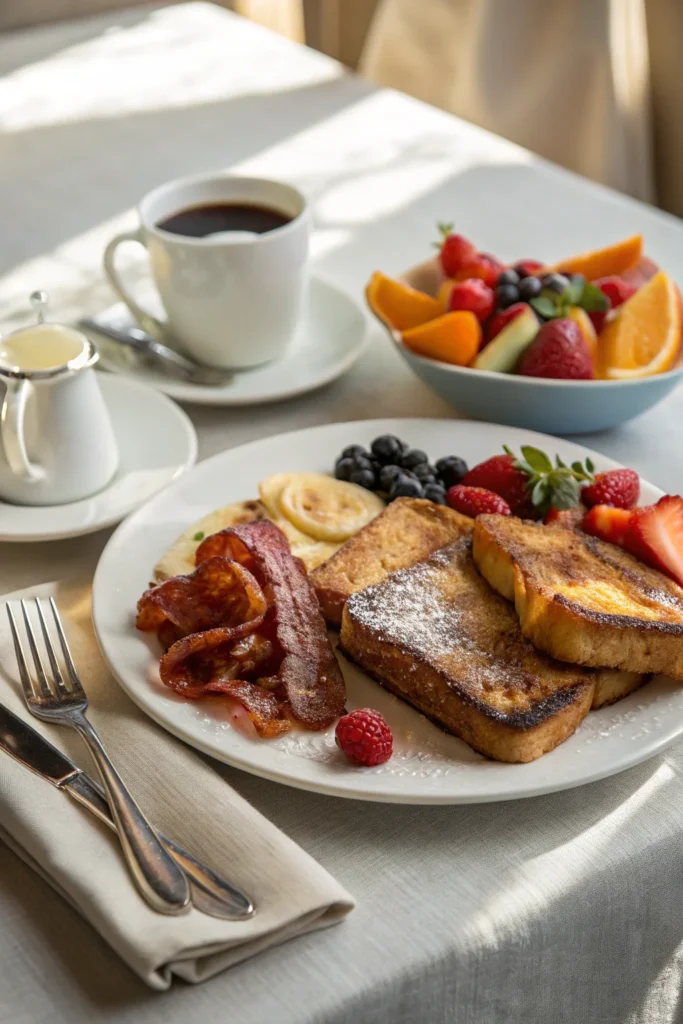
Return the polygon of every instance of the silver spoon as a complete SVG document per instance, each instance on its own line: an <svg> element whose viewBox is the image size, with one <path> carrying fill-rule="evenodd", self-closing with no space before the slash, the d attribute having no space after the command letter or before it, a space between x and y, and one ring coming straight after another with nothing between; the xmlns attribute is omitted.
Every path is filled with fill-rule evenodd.
<svg viewBox="0 0 683 1024"><path fill-rule="evenodd" d="M204 366L194 362L150 336L139 328L132 326L121 328L90 318L84 318L79 323L80 328L116 343L115 347L107 343L101 344L102 353L108 361L128 369L135 368L135 364L151 367L175 378L201 385L212 386L220 386L229 383L233 375L230 371ZM121 359L122 354L116 351L116 346L123 347L134 359Z"/></svg>

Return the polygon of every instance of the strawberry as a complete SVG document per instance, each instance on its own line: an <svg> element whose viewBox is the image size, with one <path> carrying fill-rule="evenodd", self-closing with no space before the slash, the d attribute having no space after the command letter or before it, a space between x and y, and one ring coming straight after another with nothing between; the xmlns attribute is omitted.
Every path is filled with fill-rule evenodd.
<svg viewBox="0 0 683 1024"><path fill-rule="evenodd" d="M487 489L459 484L449 488L446 497L447 505L464 515L474 518L481 514L492 514L511 515L511 510L506 501L499 495Z"/></svg>
<svg viewBox="0 0 683 1024"><path fill-rule="evenodd" d="M561 379L590 379L594 377L592 357L587 343L578 323L568 318L557 318L545 323L540 329L534 340L521 357L517 372L523 375L535 377Z"/></svg>
<svg viewBox="0 0 683 1024"><path fill-rule="evenodd" d="M491 341L513 320L528 308L528 304L523 302L518 302L495 314L489 321L486 332L486 338L487 342Z"/></svg>
<svg viewBox="0 0 683 1024"><path fill-rule="evenodd" d="M514 267L520 277L539 276L538 272L542 270L544 266L543 262L531 259L524 259L517 262Z"/></svg>
<svg viewBox="0 0 683 1024"><path fill-rule="evenodd" d="M525 518L536 518L536 513L527 489L528 475L516 467L516 458L511 454L501 454L492 457L469 470L462 479L462 484L469 487L482 488L500 495L505 500L513 514Z"/></svg>
<svg viewBox="0 0 683 1024"><path fill-rule="evenodd" d="M655 505L639 508L630 513L630 518L624 542L625 548L642 561L674 579L679 585L683 586L683 500L681 496L665 495Z"/></svg>
<svg viewBox="0 0 683 1024"><path fill-rule="evenodd" d="M550 507L543 520L544 524L560 526L566 529L573 530L581 526L582 522L587 511L586 507L582 504L578 504L570 509L563 510L559 510L553 506Z"/></svg>
<svg viewBox="0 0 683 1024"><path fill-rule="evenodd" d="M629 510L607 505L594 505L583 518L582 529L586 533L619 546L624 546L625 539L629 529L633 513Z"/></svg>
<svg viewBox="0 0 683 1024"><path fill-rule="evenodd" d="M481 324L488 319L494 308L494 291L480 279L474 278L457 283L452 287L448 301L448 311L468 310L474 313Z"/></svg>
<svg viewBox="0 0 683 1024"><path fill-rule="evenodd" d="M439 251L439 258L443 271L447 278L452 278L466 265L476 258L477 250L475 246L462 235L452 233L453 224L438 224L438 229L441 235L441 242L435 243Z"/></svg>
<svg viewBox="0 0 683 1024"><path fill-rule="evenodd" d="M495 288L498 277L505 267L493 257L487 254L478 253L454 275L457 281L461 281L473 278L477 278L482 280L491 288Z"/></svg>
<svg viewBox="0 0 683 1024"><path fill-rule="evenodd" d="M597 474L593 483L583 489L581 495L583 503L590 507L597 505L608 505L623 509L631 509L637 505L640 494L640 482L638 474L632 469L618 469Z"/></svg>
<svg viewBox="0 0 683 1024"><path fill-rule="evenodd" d="M527 445L521 448L522 459L517 457L504 445L505 454L494 456L469 470L462 479L463 485L485 488L501 495L510 507L512 514L525 518L540 518L546 515L552 506L559 511L572 509L580 503L580 486L585 483L592 483L594 468L590 459L586 460L585 468L578 460L569 467L556 455L555 466L546 454L533 446Z"/></svg>
<svg viewBox="0 0 683 1024"><path fill-rule="evenodd" d="M610 309L616 309L635 293L637 287L618 276L613 275L602 278L594 282L610 302ZM601 331L604 325L608 310L588 313L597 333Z"/></svg>

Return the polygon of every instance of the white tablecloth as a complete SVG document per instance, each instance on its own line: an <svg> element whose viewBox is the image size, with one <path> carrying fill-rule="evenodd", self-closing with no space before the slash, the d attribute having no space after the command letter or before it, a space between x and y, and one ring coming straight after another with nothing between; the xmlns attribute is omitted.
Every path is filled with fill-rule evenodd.
<svg viewBox="0 0 683 1024"><path fill-rule="evenodd" d="M316 858L358 898L359 908L343 926L268 953L191 991L180 986L164 996L151 996L77 915L5 849L0 849L0 1024L58 1024L80 1020L167 1024L235 1022L493 1024L587 1022L642 1024L679 1019L683 941L683 747L618 777L573 792L506 805L420 809L348 802L294 791L218 766L234 786ZM143 192L169 177L227 166L292 179L312 198L316 217L315 253L318 271L358 296L371 270L397 271L424 257L439 220L453 220L485 250L547 259L643 230L649 252L683 281L683 233L679 222L544 164L517 147L396 93L375 91L325 59L205 3L137 10L0 37L0 322L8 323L33 287L49 288L59 316L91 312L112 299L102 280L99 259L104 240L136 219L131 209ZM452 410L411 375L375 329L367 354L345 378L315 395L258 410L193 409L202 457L247 440L311 424L383 415L452 416ZM682 489L681 391L651 413L615 432L585 438L586 443L632 466L663 489ZM93 570L107 534L57 544L0 545L1 591Z"/></svg>

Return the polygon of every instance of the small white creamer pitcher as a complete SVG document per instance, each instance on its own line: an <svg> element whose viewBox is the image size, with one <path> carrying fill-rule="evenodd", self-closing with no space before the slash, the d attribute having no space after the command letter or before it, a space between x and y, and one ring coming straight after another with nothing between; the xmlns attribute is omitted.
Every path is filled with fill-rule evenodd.
<svg viewBox="0 0 683 1024"><path fill-rule="evenodd" d="M36 505L56 505L80 500L99 491L111 480L118 466L118 452L110 417L93 370L99 354L88 338L73 328L43 321L41 309L38 324L9 333L0 342L0 437L0 498L15 504ZM39 306L45 302L44 293L36 293Z"/></svg>

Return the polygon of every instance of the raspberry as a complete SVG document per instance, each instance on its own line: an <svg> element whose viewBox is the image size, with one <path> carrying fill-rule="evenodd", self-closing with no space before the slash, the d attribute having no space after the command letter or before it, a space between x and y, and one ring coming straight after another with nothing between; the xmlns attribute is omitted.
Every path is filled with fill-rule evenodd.
<svg viewBox="0 0 683 1024"><path fill-rule="evenodd" d="M446 496L447 503L450 507L464 515L474 518L481 514L493 514L510 515L511 511L509 505L501 496L484 488L467 486L460 484L449 489Z"/></svg>
<svg viewBox="0 0 683 1024"><path fill-rule="evenodd" d="M527 488L528 477L522 470L515 468L515 456L507 454L494 456L474 467L463 477L462 483L468 487L481 488L495 493L503 498L512 513L523 518L536 518L538 514L531 501Z"/></svg>
<svg viewBox="0 0 683 1024"><path fill-rule="evenodd" d="M341 718L336 725L335 736L337 744L351 763L363 766L374 766L384 763L391 757L393 748L393 738L390 728L381 714L373 709L366 708L352 711Z"/></svg>
<svg viewBox="0 0 683 1024"><path fill-rule="evenodd" d="M640 482L638 474L630 469L618 469L597 474L594 483L582 489L582 500L587 506L606 505L622 509L630 509L636 506L640 495Z"/></svg>
<svg viewBox="0 0 683 1024"><path fill-rule="evenodd" d="M473 312L481 324L493 313L494 303L494 291L480 279L474 278L463 281L454 285L449 295L448 306L449 311L467 310Z"/></svg>
<svg viewBox="0 0 683 1024"><path fill-rule="evenodd" d="M637 287L617 276L609 276L597 280L594 282L608 299L610 303L610 309L615 309L620 306L637 291ZM609 310L589 314L590 318L597 333L602 330Z"/></svg>
<svg viewBox="0 0 683 1024"><path fill-rule="evenodd" d="M527 303L522 302L518 302L495 314L491 319L487 327L486 336L487 341L491 341L513 320L528 308L530 308Z"/></svg>
<svg viewBox="0 0 683 1024"><path fill-rule="evenodd" d="M461 269L475 258L477 254L477 248L462 235L450 233L450 225L443 225L439 224L438 228L442 236L440 247L439 257L444 274L449 278L454 277Z"/></svg>
<svg viewBox="0 0 683 1024"><path fill-rule="evenodd" d="M482 280L491 288L495 288L498 277L504 268L502 264L493 257L482 253L478 253L453 276L458 280L461 281L473 278L478 278Z"/></svg>
<svg viewBox="0 0 683 1024"><path fill-rule="evenodd" d="M557 318L549 321L542 326L534 340L522 356L517 373L527 376L558 379L594 379L593 362L588 345L578 323L568 318Z"/></svg>

